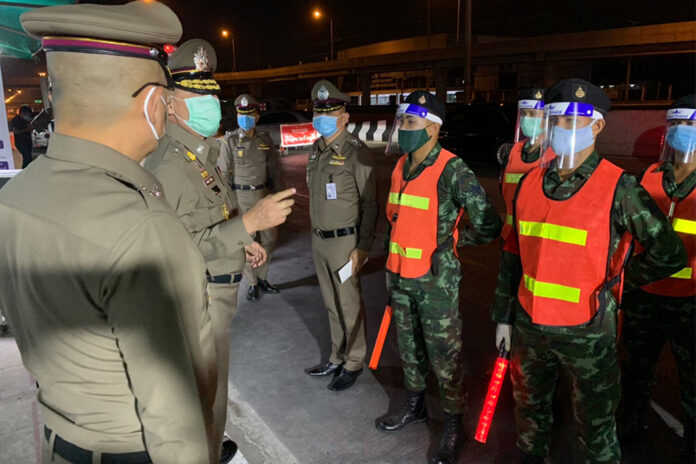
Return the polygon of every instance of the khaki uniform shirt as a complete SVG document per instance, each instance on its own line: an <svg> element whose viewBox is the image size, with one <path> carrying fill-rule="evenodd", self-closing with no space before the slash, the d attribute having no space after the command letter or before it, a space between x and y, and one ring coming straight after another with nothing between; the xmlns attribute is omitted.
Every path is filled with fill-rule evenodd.
<svg viewBox="0 0 696 464"><path fill-rule="evenodd" d="M0 190L0 303L14 331L24 364L39 383L38 398L46 425L64 439L84 449L114 453L133 452L147 450L154 462L191 464L208 462L210 453L205 431L211 420L212 399L198 394L210 390L215 381L215 358L206 296L205 265L197 249L165 200L158 180L129 158L105 146L81 139L54 133L47 152Z"/></svg>
<svg viewBox="0 0 696 464"><path fill-rule="evenodd" d="M214 276L241 272L245 261L244 246L252 243L252 237L248 234L238 213L237 202L216 165L219 152L219 142L214 138L202 139L174 124L168 123L165 135L154 152L145 159L145 167L154 174L163 185L167 200L172 206L199 248L206 262L210 274Z"/></svg>
<svg viewBox="0 0 696 464"><path fill-rule="evenodd" d="M323 137L319 138L312 147L307 167L307 180L310 198L310 218L313 229L328 231L350 227L358 227L358 249L369 252L373 244L377 217L376 182L373 168L375 163L373 155L364 143L344 130L329 146ZM336 199L327 199L327 184L335 184Z"/></svg>
<svg viewBox="0 0 696 464"><path fill-rule="evenodd" d="M230 133L226 134L223 140L220 152L220 159L218 163L224 175L229 177L231 184L256 186L268 183L268 189L273 190L279 190L279 175L280 169L277 151L270 136L266 133L255 130L253 137L248 137L243 130L238 129Z"/></svg>

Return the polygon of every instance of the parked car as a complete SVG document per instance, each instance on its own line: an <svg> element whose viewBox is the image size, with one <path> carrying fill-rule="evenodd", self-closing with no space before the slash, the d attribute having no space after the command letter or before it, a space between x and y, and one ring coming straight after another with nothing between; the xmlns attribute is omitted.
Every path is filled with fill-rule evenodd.
<svg viewBox="0 0 696 464"><path fill-rule="evenodd" d="M257 129L268 133L279 150L283 151L280 146L281 141L280 132L280 124L301 123L311 122L311 117L298 111L274 111L272 112L262 113L257 124Z"/></svg>
<svg viewBox="0 0 696 464"><path fill-rule="evenodd" d="M457 108L449 112L441 129L439 139L441 145L446 149L467 160L478 160L497 164L496 155L497 151L501 144L512 141L514 137L515 123L514 117L508 115L505 107L497 104L477 103L471 103Z"/></svg>

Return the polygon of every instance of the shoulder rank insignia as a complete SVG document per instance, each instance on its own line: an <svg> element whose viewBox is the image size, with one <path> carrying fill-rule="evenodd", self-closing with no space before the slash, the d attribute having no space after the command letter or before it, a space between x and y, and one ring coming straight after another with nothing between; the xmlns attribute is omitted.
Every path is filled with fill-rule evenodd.
<svg viewBox="0 0 696 464"><path fill-rule="evenodd" d="M186 154L187 160L193 162L191 161L196 161L197 159L196 155L189 151L187 151Z"/></svg>

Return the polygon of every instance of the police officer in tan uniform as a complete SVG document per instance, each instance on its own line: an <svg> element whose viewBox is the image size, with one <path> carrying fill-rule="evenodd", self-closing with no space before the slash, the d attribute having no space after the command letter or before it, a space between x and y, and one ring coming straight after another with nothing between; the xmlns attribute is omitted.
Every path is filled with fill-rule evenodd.
<svg viewBox="0 0 696 464"><path fill-rule="evenodd" d="M350 98L327 80L321 80L314 85L312 92L314 107L313 125L321 136L313 145L307 167L307 177L310 199L310 216L312 228L312 252L324 303L328 309L331 334L331 354L329 360L305 371L311 376L333 376L328 388L337 392L351 387L361 372L366 352L364 324L364 310L361 299L358 271L365 261L373 243L377 216L376 189L373 155L364 143L346 131L349 118L346 108ZM352 260L352 276L341 284L337 272Z"/></svg>
<svg viewBox="0 0 696 464"><path fill-rule="evenodd" d="M236 309L238 289L246 251L251 264L255 266L265 260L265 251L252 238L251 234L282 223L290 212L293 199L285 199L295 192L291 190L264 199L242 216L239 212L234 195L224 181L216 164L219 153L219 142L212 137L217 131L221 119L220 104L216 94L220 89L213 76L216 65L216 53L209 43L200 39L192 39L182 44L168 59L175 88L167 104L168 118L165 135L154 152L146 159L145 167L153 173L162 184L167 199L199 248L206 262L212 302L213 333L218 357L218 382L214 410L214 428L223 444L221 462L229 462L236 452L236 445L229 439L222 440L226 422L227 390L229 367L229 325Z"/></svg>
<svg viewBox="0 0 696 464"><path fill-rule="evenodd" d="M268 134L255 128L259 118L259 102L247 93L236 97L234 104L237 111L238 130L225 134L221 148L221 154L218 164L224 173L228 173L230 186L235 192L238 204L242 213L246 212L271 191L279 189L279 164L278 155L272 140ZM246 298L252 302L259 299L259 289L264 293L279 294L278 290L266 280L271 259L271 253L277 238L277 229L273 228L257 233L257 239L266 252L266 261L257 268L246 265L243 273L249 285Z"/></svg>
<svg viewBox="0 0 696 464"><path fill-rule="evenodd" d="M178 17L161 3L135 2L120 6L74 5L40 8L21 15L23 28L41 39L52 84L56 124L48 151L0 190L0 303L11 324L25 365L39 385L38 398L45 426L42 430L42 463L216 463L220 449L212 434L212 406L215 392L216 360L206 296L205 262L164 197L161 184L138 163L154 149L165 128L166 54L153 45L178 41L182 31Z"/></svg>

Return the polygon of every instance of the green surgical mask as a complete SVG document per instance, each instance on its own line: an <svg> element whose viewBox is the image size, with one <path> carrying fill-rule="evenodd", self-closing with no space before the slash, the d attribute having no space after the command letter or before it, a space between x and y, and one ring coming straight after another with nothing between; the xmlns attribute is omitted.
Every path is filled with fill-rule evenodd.
<svg viewBox="0 0 696 464"><path fill-rule="evenodd" d="M405 153L412 153L420 148L428 142L431 138L427 133L426 128L418 130L408 130L398 129L398 141L400 149Z"/></svg>
<svg viewBox="0 0 696 464"><path fill-rule="evenodd" d="M532 139L536 139L541 133L541 126L543 118L539 117L534 117L524 116L520 118L520 125L521 131L526 138Z"/></svg>
<svg viewBox="0 0 696 464"><path fill-rule="evenodd" d="M204 137L210 137L216 133L220 124L221 118L221 106L219 100L212 95L206 95L204 96L191 97L184 99L180 99L173 97L186 103L189 114L189 119L185 120L177 115L174 115L195 132Z"/></svg>

